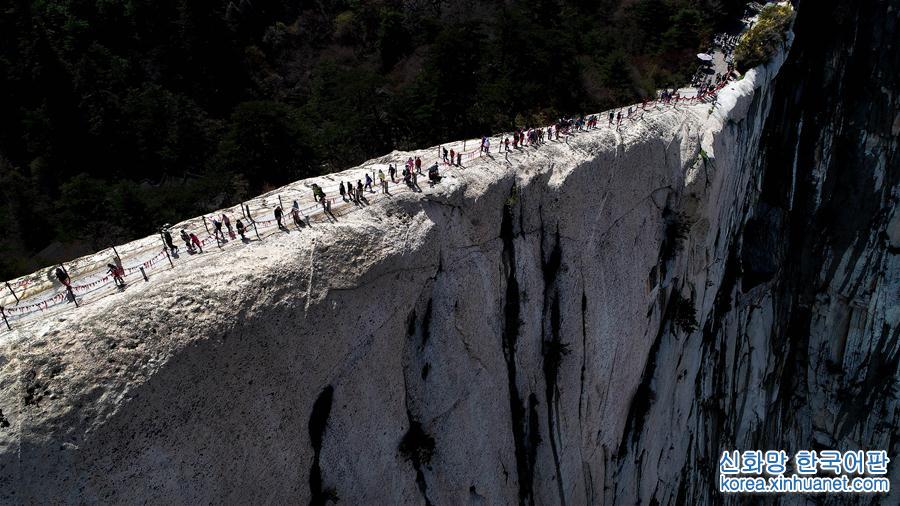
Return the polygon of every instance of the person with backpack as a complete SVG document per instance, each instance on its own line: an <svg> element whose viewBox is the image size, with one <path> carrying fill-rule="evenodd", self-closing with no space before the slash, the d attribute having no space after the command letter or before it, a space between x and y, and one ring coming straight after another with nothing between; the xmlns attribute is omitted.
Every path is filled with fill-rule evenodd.
<svg viewBox="0 0 900 506"><path fill-rule="evenodd" d="M364 186L360 179L358 180L356 188L356 192L357 198L362 198L364 190Z"/></svg>
<svg viewBox="0 0 900 506"><path fill-rule="evenodd" d="M448 160L448 149L447 151L446 147L442 147L442 158L444 162L447 162Z"/></svg>
<svg viewBox="0 0 900 506"><path fill-rule="evenodd" d="M365 175L365 189L366 189L371 192L374 192L372 185L373 180L372 179L367 172Z"/></svg>
<svg viewBox="0 0 900 506"><path fill-rule="evenodd" d="M247 242L247 239L245 235L245 226L239 218L236 223L236 227L237 231L243 242Z"/></svg>
<svg viewBox="0 0 900 506"><path fill-rule="evenodd" d="M421 158L417 156L415 159L415 167L416 173L420 174L424 174L422 172L422 163Z"/></svg>
<svg viewBox="0 0 900 506"><path fill-rule="evenodd" d="M396 175L397 170L395 166L393 164L389 164L389 170L388 168L389 175L391 182L396 183L395 177Z"/></svg>
<svg viewBox="0 0 900 506"><path fill-rule="evenodd" d="M342 180L339 184L339 193L342 199L342 201L346 201L346 192L345 187L343 182Z"/></svg>

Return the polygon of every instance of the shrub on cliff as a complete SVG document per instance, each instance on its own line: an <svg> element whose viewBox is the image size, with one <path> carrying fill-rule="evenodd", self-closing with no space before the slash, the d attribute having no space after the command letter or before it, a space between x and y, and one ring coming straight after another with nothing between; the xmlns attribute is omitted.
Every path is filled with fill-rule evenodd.
<svg viewBox="0 0 900 506"><path fill-rule="evenodd" d="M758 65L765 63L778 51L786 40L786 36L794 16L793 8L788 4L771 4L764 7L760 13L757 21L741 38L734 51L734 61L739 71L743 72Z"/></svg>

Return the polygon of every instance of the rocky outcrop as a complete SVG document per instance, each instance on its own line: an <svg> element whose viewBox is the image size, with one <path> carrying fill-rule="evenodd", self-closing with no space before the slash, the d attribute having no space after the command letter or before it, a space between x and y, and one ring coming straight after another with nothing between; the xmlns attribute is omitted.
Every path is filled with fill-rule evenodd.
<svg viewBox="0 0 900 506"><path fill-rule="evenodd" d="M825 84L845 82L809 41L788 68L807 92L786 93L795 83L777 76L784 54L723 90L717 103L649 112L620 131L604 127L559 142L452 170L434 190L397 196L329 224L208 255L192 264L189 275L179 268L0 343L0 495L8 503L152 502L344 502L352 504L485 504L718 503L715 462L722 449L860 447L896 450L897 301L896 132L898 120L874 113L817 113L805 103L832 89L805 84L804 71L836 72ZM834 212L865 195L859 214ZM874 43L875 32L854 37L851 46ZM852 157L860 145L869 150L865 162ZM798 43L809 28L800 11ZM879 109L897 111L893 96ZM849 7L861 17L873 7Z"/></svg>

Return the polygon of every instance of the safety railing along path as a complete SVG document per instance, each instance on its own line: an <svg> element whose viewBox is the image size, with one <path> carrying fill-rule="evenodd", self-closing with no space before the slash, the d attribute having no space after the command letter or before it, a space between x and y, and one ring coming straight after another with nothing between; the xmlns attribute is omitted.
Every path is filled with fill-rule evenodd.
<svg viewBox="0 0 900 506"><path fill-rule="evenodd" d="M294 182L239 204L171 225L174 243L182 251L179 234L182 229L197 235L203 248L214 245L221 247L238 241L223 225L223 239L227 233L233 240L219 241L211 219L228 215L234 232L238 218L244 223L246 238L262 240L280 230L273 212L276 205L281 206L283 227L293 225L293 205L297 202L297 212L305 225L328 222L375 204L390 196L406 193L421 193L405 184L401 176L391 182L387 169L392 163L400 174L407 162L401 157L388 155L364 167ZM121 263L120 274L126 284L149 280L150 275L165 269L173 269L183 261L173 256L159 233L64 263L63 267L69 275L70 287L62 286L52 274L54 267L6 282L0 313L8 330L13 324L41 314L49 314L62 306L88 303L119 291L113 275L107 268L107 263ZM663 110L667 107L713 102L720 90L731 81L724 81L711 90L688 97L662 98L583 117L596 119L593 129L614 126L617 130L624 124L640 121L645 113ZM455 141L435 148L437 154L422 160L422 171L436 164L442 167L464 168L467 163L485 155L480 140ZM364 181L366 173L373 179L372 191L366 193L367 204L337 197L340 183L348 181L355 186L353 173L358 181ZM488 137L492 153L502 153L504 139L513 137L509 134ZM324 202L307 203L314 184L318 184L325 195ZM445 146L464 162L461 166L444 160L442 150ZM380 193L377 169L384 171L388 184L389 194ZM570 136L588 129L583 126L567 128L561 135ZM518 148L534 147L527 134ZM427 172L420 175L424 183ZM525 134L537 129L526 129ZM556 134L557 124L552 127ZM516 154L510 149L507 154Z"/></svg>

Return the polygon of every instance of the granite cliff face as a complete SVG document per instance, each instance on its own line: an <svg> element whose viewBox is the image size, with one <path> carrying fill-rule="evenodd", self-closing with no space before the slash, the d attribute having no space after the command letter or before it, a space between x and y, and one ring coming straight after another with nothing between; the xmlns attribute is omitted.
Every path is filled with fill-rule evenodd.
<svg viewBox="0 0 900 506"><path fill-rule="evenodd" d="M791 52L775 82L772 105L754 161L747 166L751 173L747 198L739 212L742 224L726 249L721 281L707 296L710 305L701 309L700 331L684 340L664 333L649 374L646 368L642 385L655 394L643 417L643 428L618 455L619 475L635 488L611 494L620 500L702 503L721 503L712 469L723 449L784 449L791 453L803 449L885 449L889 455L898 455L900 412L897 402L900 353L900 248L900 215L897 210L900 170L897 139L900 132L900 49L897 45L899 1L857 2L834 0L823 2L801 2ZM892 497L819 497L820 503L896 503L896 491ZM805 503L807 497L781 497L780 502ZM896 484L899 467L891 465L889 478Z"/></svg>
<svg viewBox="0 0 900 506"><path fill-rule="evenodd" d="M898 277L897 150L896 1L865 5L836 1L847 17L828 16L825 8L801 10L788 64L783 54L723 90L717 103L650 112L618 131L604 127L534 150L477 161L421 194L400 195L331 223L208 255L186 273L175 268L147 283L9 337L0 344L0 498L9 503L149 502L342 502L352 504L507 504L720 503L715 468L722 449L883 448L897 454ZM828 40L817 23L836 24ZM409 156L399 152L372 163ZM885 24L869 31L873 18Z"/></svg>

